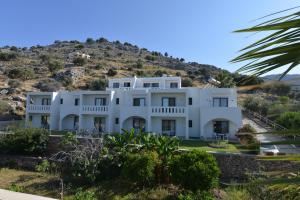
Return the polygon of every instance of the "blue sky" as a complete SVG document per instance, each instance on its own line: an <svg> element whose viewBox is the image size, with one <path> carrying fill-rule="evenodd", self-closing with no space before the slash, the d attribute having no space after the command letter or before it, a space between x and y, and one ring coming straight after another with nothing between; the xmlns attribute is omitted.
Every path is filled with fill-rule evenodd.
<svg viewBox="0 0 300 200"><path fill-rule="evenodd" d="M184 0L77 0L2 0L0 10L1 25L0 34L0 45L31 46L38 44L43 45L50 44L55 40L77 40L84 41L88 37L96 38L104 37L110 40L119 40L123 42L129 42L148 49L162 52L166 52L175 57L183 57L187 61L195 61L205 64L211 64L234 72L242 64L232 64L228 61L238 54L238 50L258 38L260 35L241 34L231 33L236 29L248 27L257 24L253 20L271 13L299 5L299 1L293 0Z"/></svg>

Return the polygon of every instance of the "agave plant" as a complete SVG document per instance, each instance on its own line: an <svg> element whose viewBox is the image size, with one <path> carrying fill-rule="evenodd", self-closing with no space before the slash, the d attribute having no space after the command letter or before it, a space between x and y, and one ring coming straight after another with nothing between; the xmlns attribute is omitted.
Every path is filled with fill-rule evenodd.
<svg viewBox="0 0 300 200"><path fill-rule="evenodd" d="M232 60L231 62L236 63L234 62L250 61L249 63L239 69L238 72L247 73L256 76L258 76L279 68L288 67L283 72L280 77L281 80L287 73L298 65L300 61L300 10L291 14L287 14L284 16L279 17L269 20L250 28L234 31L238 33L243 32L252 32L271 31L272 33L248 46L242 49L242 54ZM266 16L262 18L273 16L285 12L290 11L299 7L289 9L285 10Z"/></svg>

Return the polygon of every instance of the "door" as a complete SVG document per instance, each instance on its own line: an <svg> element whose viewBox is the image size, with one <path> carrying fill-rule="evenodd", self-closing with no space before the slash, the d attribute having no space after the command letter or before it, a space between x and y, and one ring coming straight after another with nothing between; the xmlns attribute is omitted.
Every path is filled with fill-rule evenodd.
<svg viewBox="0 0 300 200"><path fill-rule="evenodd" d="M162 134L171 136L175 136L176 134L176 120L162 120Z"/></svg>
<svg viewBox="0 0 300 200"><path fill-rule="evenodd" d="M101 132L105 132L105 117L95 117L94 120L94 126L96 130L96 131Z"/></svg>
<svg viewBox="0 0 300 200"><path fill-rule="evenodd" d="M141 118L133 118L133 127L137 132L142 131L144 132L145 130L145 119Z"/></svg>

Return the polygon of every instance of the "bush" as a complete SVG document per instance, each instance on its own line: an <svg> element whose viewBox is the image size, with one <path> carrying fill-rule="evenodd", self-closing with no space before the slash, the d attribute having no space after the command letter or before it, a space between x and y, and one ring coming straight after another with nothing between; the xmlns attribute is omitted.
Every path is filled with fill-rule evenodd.
<svg viewBox="0 0 300 200"><path fill-rule="evenodd" d="M17 54L13 53L10 53L0 52L0 61L9 61L13 60L17 58Z"/></svg>
<svg viewBox="0 0 300 200"><path fill-rule="evenodd" d="M141 59L138 59L137 63L136 64L136 68L140 68L139 69L143 68L143 64Z"/></svg>
<svg viewBox="0 0 300 200"><path fill-rule="evenodd" d="M243 105L245 109L255 112L258 112L263 115L266 115L268 111L269 107L269 105L267 101L262 98L258 97L254 97L250 96L251 97L248 97L244 100Z"/></svg>
<svg viewBox="0 0 300 200"><path fill-rule="evenodd" d="M61 84L53 79L45 79L40 81L39 81L36 86L36 88L37 88L44 92L53 92L59 90L61 88Z"/></svg>
<svg viewBox="0 0 300 200"><path fill-rule="evenodd" d="M0 113L2 114L6 114L10 113L13 109L12 108L8 102L1 100L0 101Z"/></svg>
<svg viewBox="0 0 300 200"><path fill-rule="evenodd" d="M80 44L79 44L74 47L77 49L83 49L84 47L84 45Z"/></svg>
<svg viewBox="0 0 300 200"><path fill-rule="evenodd" d="M182 79L181 83L182 87L192 87L193 85L192 80L189 78L186 78Z"/></svg>
<svg viewBox="0 0 300 200"><path fill-rule="evenodd" d="M26 67L24 68L16 68L12 69L8 72L7 76L12 79L17 79L28 80L34 78L35 76L33 69Z"/></svg>
<svg viewBox="0 0 300 200"><path fill-rule="evenodd" d="M215 159L212 155L205 152L195 150L190 152L175 156L172 161L170 165L171 179L172 177L173 182L180 185L186 189L193 190L193 191L200 190L204 190L202 191L208 190L215 186L216 186L220 172Z"/></svg>
<svg viewBox="0 0 300 200"><path fill-rule="evenodd" d="M60 61L56 60L48 60L47 66L50 72L53 73L54 73L63 68L63 65Z"/></svg>
<svg viewBox="0 0 300 200"><path fill-rule="evenodd" d="M88 89L93 90L105 90L105 88L107 85L107 81L106 81L102 79L97 79L95 80L91 80L87 85Z"/></svg>
<svg viewBox="0 0 300 200"><path fill-rule="evenodd" d="M1 143L0 148L3 151L14 153L23 154L40 155L45 153L48 140L49 136L49 131L44 129L32 128L27 128L25 129L15 129L12 134L8 135L2 139Z"/></svg>
<svg viewBox="0 0 300 200"><path fill-rule="evenodd" d="M164 73L165 75L166 73L166 71L158 70L153 74L158 77L162 77Z"/></svg>
<svg viewBox="0 0 300 200"><path fill-rule="evenodd" d="M289 97L285 96L281 96L280 95L279 100L282 104L287 104L289 101Z"/></svg>
<svg viewBox="0 0 300 200"><path fill-rule="evenodd" d="M82 66L85 64L86 64L87 60L85 58L79 57L77 57L73 59L73 62L75 65Z"/></svg>
<svg viewBox="0 0 300 200"><path fill-rule="evenodd" d="M10 79L8 82L9 87L14 88L18 88L21 84L21 82L19 80L15 79Z"/></svg>
<svg viewBox="0 0 300 200"><path fill-rule="evenodd" d="M86 41L87 44L93 44L94 42L95 41L91 38L87 38Z"/></svg>
<svg viewBox="0 0 300 200"><path fill-rule="evenodd" d="M96 42L101 43L109 42L108 41L108 40L102 37L98 39L97 38Z"/></svg>
<svg viewBox="0 0 300 200"><path fill-rule="evenodd" d="M291 129L299 129L300 127L300 112L286 112L282 114L281 114L277 120L276 119L277 123L278 123L286 128Z"/></svg>
<svg viewBox="0 0 300 200"><path fill-rule="evenodd" d="M241 133L254 133L257 131L249 124L244 124L242 128L240 128L238 132Z"/></svg>
<svg viewBox="0 0 300 200"><path fill-rule="evenodd" d="M263 86L263 90L268 93L274 94L280 96L286 96L290 93L291 89L291 86L283 83L274 82L276 83L273 83L267 84Z"/></svg>
<svg viewBox="0 0 300 200"><path fill-rule="evenodd" d="M90 191L84 190L81 188L79 188L76 193L74 197L74 200L95 200L97 199L94 192Z"/></svg>
<svg viewBox="0 0 300 200"><path fill-rule="evenodd" d="M157 58L154 57L156 56L149 55L145 56L145 59L149 61L153 61Z"/></svg>
<svg viewBox="0 0 300 200"><path fill-rule="evenodd" d="M211 192L207 191L198 191L194 193L189 191L182 193L178 195L178 200L213 200L215 199L212 194Z"/></svg>
<svg viewBox="0 0 300 200"><path fill-rule="evenodd" d="M125 162L122 169L122 173L123 177L124 177L135 182L137 182L143 185L151 183L155 178L155 174L154 172L156 167L158 163L158 154L154 152L147 152L149 153L131 154L127 154L125 158Z"/></svg>
<svg viewBox="0 0 300 200"><path fill-rule="evenodd" d="M110 76L115 76L117 73L117 71L111 68L111 69L108 70L107 75Z"/></svg>

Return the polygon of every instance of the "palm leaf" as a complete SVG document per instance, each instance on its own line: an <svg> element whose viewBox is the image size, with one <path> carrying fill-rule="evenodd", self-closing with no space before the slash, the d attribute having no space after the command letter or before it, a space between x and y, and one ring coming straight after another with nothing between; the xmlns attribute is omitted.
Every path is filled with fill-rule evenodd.
<svg viewBox="0 0 300 200"><path fill-rule="evenodd" d="M300 64L300 59L300 12L294 12L296 13L289 14L285 16L275 18L259 24L253 27L248 28L235 31L236 32L249 32L272 31L269 35L251 44L240 50L242 54L231 60L232 63L247 61L249 61L249 63L240 68L237 72L247 73L254 76L259 76L276 69L288 66L284 71L280 77L280 79L284 77L288 72ZM292 9L288 9L266 16L268 17L280 13L285 12ZM295 7L294 9L299 7Z"/></svg>

